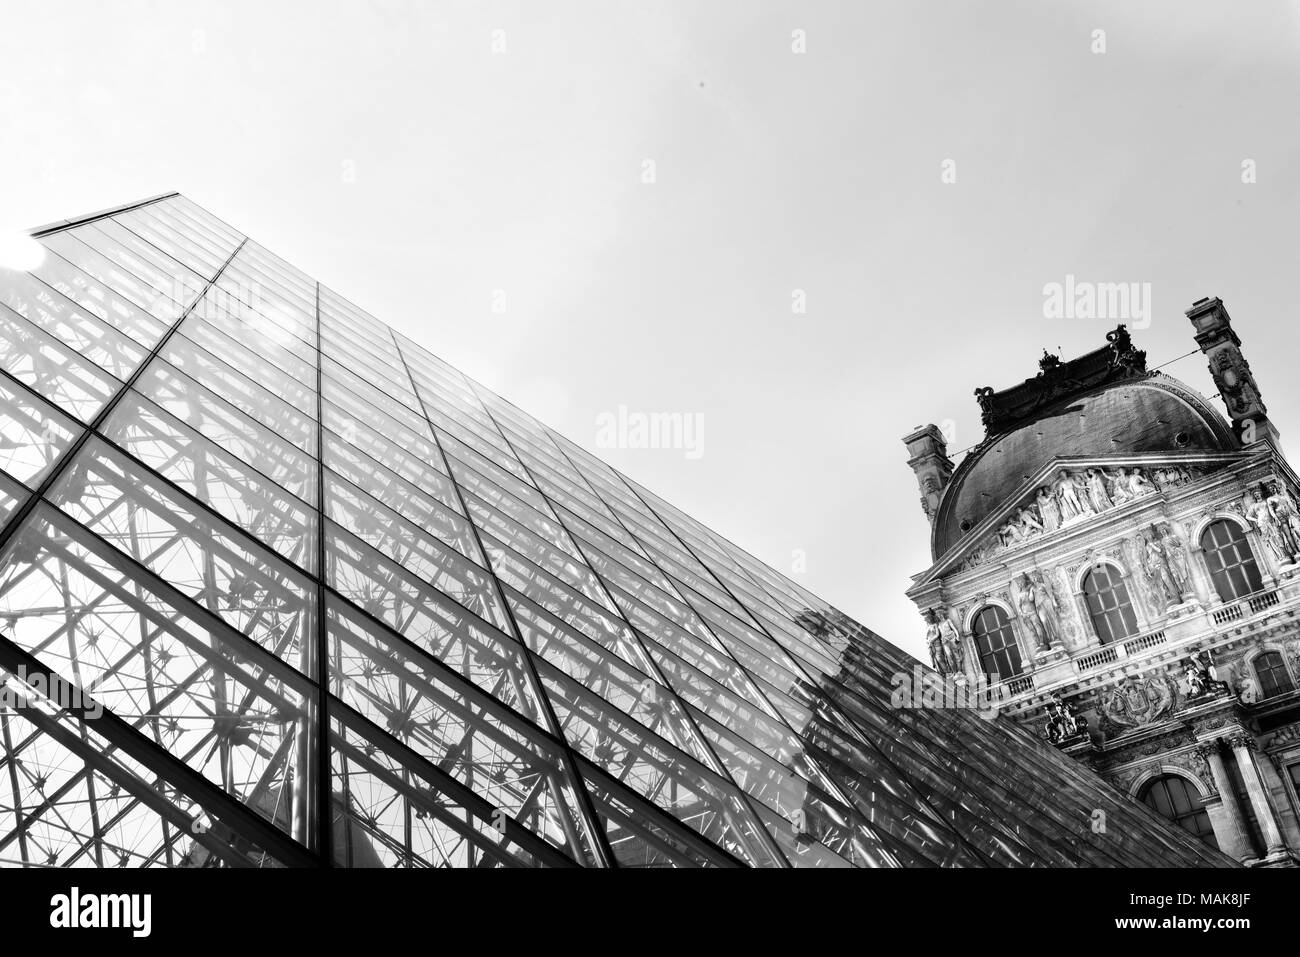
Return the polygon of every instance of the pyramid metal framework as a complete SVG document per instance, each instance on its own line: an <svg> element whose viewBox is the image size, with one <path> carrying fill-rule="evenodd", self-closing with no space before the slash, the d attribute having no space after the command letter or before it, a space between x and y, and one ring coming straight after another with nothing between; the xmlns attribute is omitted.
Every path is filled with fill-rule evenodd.
<svg viewBox="0 0 1300 957"><path fill-rule="evenodd" d="M45 259L29 271L0 270L0 671L0 864L36 866L716 866L1225 865L1227 860L1016 727L969 710L892 708L896 675L914 675L915 660L176 193L34 231Z"/></svg>

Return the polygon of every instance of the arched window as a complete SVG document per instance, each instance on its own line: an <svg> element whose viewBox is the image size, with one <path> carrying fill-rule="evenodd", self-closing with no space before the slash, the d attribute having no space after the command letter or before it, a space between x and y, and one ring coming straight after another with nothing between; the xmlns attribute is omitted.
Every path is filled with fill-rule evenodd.
<svg viewBox="0 0 1300 957"><path fill-rule="evenodd" d="M1290 692L1294 687L1281 654L1275 651L1265 651L1254 659L1253 665L1258 681L1262 697L1267 698Z"/></svg>
<svg viewBox="0 0 1300 957"><path fill-rule="evenodd" d="M1231 601L1262 590L1263 586L1260 572L1245 534L1236 522L1220 519L1211 523L1201 535L1201 545L1213 584L1222 602Z"/></svg>
<svg viewBox="0 0 1300 957"><path fill-rule="evenodd" d="M1092 569L1084 579L1083 588L1086 602L1096 634L1102 643L1106 644L1137 634L1139 630L1127 587L1119 570L1111 565L1101 564Z"/></svg>
<svg viewBox="0 0 1300 957"><path fill-rule="evenodd" d="M1198 837L1207 844L1218 849L1217 840L1200 796L1184 778L1176 775L1165 775L1155 779L1146 787L1142 801L1162 815Z"/></svg>
<svg viewBox="0 0 1300 957"><path fill-rule="evenodd" d="M1022 671L1021 657L1010 621L1003 609L995 605L989 605L980 610L974 620L972 631L978 656L984 674L997 677L1003 680L1019 675Z"/></svg>

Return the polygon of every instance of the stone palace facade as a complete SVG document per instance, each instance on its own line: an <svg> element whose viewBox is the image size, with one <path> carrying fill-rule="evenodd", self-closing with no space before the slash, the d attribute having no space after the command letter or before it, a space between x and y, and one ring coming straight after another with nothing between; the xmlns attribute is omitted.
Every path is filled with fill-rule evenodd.
<svg viewBox="0 0 1300 957"><path fill-rule="evenodd" d="M1200 395L1177 380L1148 368L1123 325L1107 335L1107 346L1067 362L1045 353L1037 376L1007 390L976 390L987 435L955 466L936 425L920 428L904 438L931 525L933 564L907 590L926 620L933 665L959 682L990 681L1002 714L1030 727L1131 795L1238 860L1251 864L1288 865L1300 857L1300 551L1300 483L1281 453L1277 435L1222 301L1202 299L1186 311L1228 414L1227 420Z"/></svg>

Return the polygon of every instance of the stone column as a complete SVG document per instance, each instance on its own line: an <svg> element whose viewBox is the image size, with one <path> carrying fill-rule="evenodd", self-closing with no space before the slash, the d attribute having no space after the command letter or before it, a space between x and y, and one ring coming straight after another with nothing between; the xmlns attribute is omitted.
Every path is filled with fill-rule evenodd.
<svg viewBox="0 0 1300 957"><path fill-rule="evenodd" d="M1257 744L1250 735L1240 732L1232 735L1229 740L1266 845L1265 856L1285 853L1286 849L1274 811L1268 799L1253 756Z"/></svg>
<svg viewBox="0 0 1300 957"><path fill-rule="evenodd" d="M1207 762L1214 785L1219 794L1223 808L1227 834L1217 834L1221 850L1228 855L1242 861L1254 856L1244 815L1222 759L1217 740L1204 742L1198 746L1197 753Z"/></svg>

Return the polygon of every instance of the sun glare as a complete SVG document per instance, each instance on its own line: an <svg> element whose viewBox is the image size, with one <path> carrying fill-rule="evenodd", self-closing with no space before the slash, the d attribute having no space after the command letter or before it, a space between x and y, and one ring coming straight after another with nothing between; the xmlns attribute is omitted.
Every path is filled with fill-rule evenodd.
<svg viewBox="0 0 1300 957"><path fill-rule="evenodd" d="M45 247L30 236L20 231L0 228L0 268L23 271L30 271L40 266L45 256Z"/></svg>

